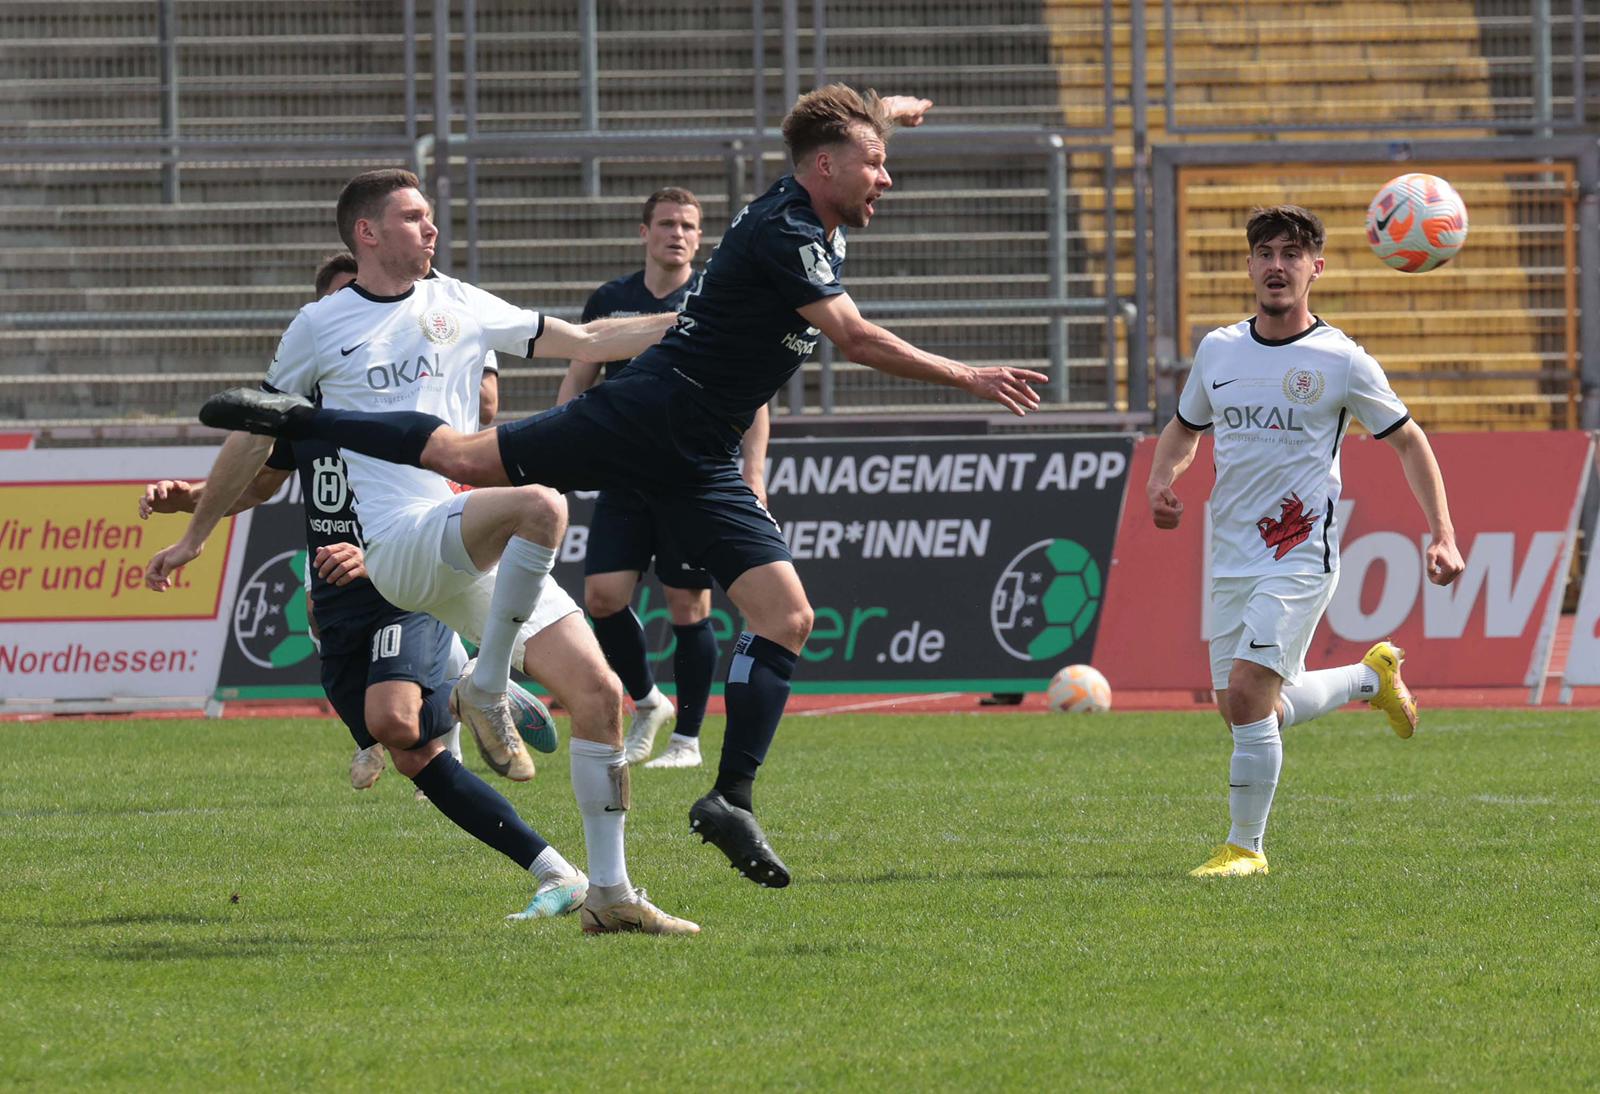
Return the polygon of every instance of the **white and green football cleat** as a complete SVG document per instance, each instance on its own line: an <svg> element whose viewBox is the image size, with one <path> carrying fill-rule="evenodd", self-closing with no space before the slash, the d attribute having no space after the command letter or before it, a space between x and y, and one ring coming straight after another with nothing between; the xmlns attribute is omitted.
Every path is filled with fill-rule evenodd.
<svg viewBox="0 0 1600 1094"><path fill-rule="evenodd" d="M588 878L580 872L573 875L558 875L546 879L539 884L532 900L522 912L511 914L505 917L508 922L517 922L535 919L556 917L576 911L583 905L588 892Z"/></svg>

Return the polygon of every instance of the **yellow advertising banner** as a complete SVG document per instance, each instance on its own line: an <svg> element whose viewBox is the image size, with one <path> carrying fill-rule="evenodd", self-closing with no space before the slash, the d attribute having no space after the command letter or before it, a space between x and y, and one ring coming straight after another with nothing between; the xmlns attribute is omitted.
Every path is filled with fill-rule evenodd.
<svg viewBox="0 0 1600 1094"><path fill-rule="evenodd" d="M69 621L213 619L219 611L234 519L225 517L211 537L206 552L177 574L173 587L160 594L143 587L143 566L156 551L178 539L187 525L188 515L154 515L147 521L139 520L134 505L145 482L111 481L0 482L0 622L65 622Z"/></svg>

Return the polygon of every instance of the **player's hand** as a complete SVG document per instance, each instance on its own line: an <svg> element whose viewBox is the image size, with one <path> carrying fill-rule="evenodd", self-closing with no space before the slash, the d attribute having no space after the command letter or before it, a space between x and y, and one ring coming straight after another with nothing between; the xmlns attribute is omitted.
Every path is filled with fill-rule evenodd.
<svg viewBox="0 0 1600 1094"><path fill-rule="evenodd" d="M317 575L334 586L344 586L357 579L367 577L362 549L354 543L335 543L317 548L314 563Z"/></svg>
<svg viewBox="0 0 1600 1094"><path fill-rule="evenodd" d="M896 124L907 127L915 127L921 125L927 112L933 105L931 100L914 96L894 95L882 97L881 102L887 114Z"/></svg>
<svg viewBox="0 0 1600 1094"><path fill-rule="evenodd" d="M153 513L193 512L193 484L183 480L161 480L146 486L139 502L139 514L141 519L147 519Z"/></svg>
<svg viewBox="0 0 1600 1094"><path fill-rule="evenodd" d="M1158 529L1169 530L1179 527L1184 507L1182 501L1178 498L1169 485L1163 486L1152 484L1147 487L1147 495L1154 524Z"/></svg>
<svg viewBox="0 0 1600 1094"><path fill-rule="evenodd" d="M192 545L183 540L156 553L145 567L144 580L146 587L157 592L163 592L172 586L175 572L199 556L202 546Z"/></svg>
<svg viewBox="0 0 1600 1094"><path fill-rule="evenodd" d="M1464 562L1452 538L1432 540L1426 552L1425 559L1428 579L1433 583L1440 586L1448 586L1464 571Z"/></svg>
<svg viewBox="0 0 1600 1094"><path fill-rule="evenodd" d="M1040 406L1040 397L1030 384L1045 384L1050 379L1046 375L1029 370L1007 366L973 368L963 386L973 395L1002 405L1019 417Z"/></svg>
<svg viewBox="0 0 1600 1094"><path fill-rule="evenodd" d="M757 474L745 476L745 483L755 495L763 508L767 508L768 498L763 475Z"/></svg>

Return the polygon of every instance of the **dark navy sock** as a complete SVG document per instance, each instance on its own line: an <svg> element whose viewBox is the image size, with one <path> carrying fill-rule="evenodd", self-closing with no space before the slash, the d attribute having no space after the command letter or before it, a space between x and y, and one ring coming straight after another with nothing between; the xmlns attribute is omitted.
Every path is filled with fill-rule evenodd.
<svg viewBox="0 0 1600 1094"><path fill-rule="evenodd" d="M362 727L348 725L346 726L359 750L366 750L378 742Z"/></svg>
<svg viewBox="0 0 1600 1094"><path fill-rule="evenodd" d="M607 660L622 682L631 698L636 702L648 696L656 684L648 664L645 637L641 624L631 608L626 608L609 616L592 618L594 633Z"/></svg>
<svg viewBox="0 0 1600 1094"><path fill-rule="evenodd" d="M409 411L373 412L326 409L301 409L291 413L284 435L291 440L314 439L335 443L341 447L393 463L421 467L422 452L433 432L447 423L433 415Z"/></svg>
<svg viewBox="0 0 1600 1094"><path fill-rule="evenodd" d="M730 803L750 809L750 787L772 743L790 691L790 680L797 658L795 654L765 638L744 631L736 641L725 687L727 721L716 787Z"/></svg>
<svg viewBox="0 0 1600 1094"><path fill-rule="evenodd" d="M412 780L438 810L464 830L482 842L507 856L525 870L550 844L520 818L508 801L481 779L459 763L448 750L442 750Z"/></svg>
<svg viewBox="0 0 1600 1094"><path fill-rule="evenodd" d="M720 651L710 620L706 619L694 624L672 627L677 638L673 660L677 703L678 708L673 733L678 736L698 737L705 713Z"/></svg>
<svg viewBox="0 0 1600 1094"><path fill-rule="evenodd" d="M443 736L455 725L455 718L449 709L449 697L454 685L453 681L447 680L424 696L419 716L420 736L416 746L431 740Z"/></svg>

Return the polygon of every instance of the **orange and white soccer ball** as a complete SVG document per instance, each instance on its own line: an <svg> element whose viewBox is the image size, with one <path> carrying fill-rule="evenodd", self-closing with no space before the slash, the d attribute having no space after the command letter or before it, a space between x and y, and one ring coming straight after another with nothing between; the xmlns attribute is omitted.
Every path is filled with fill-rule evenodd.
<svg viewBox="0 0 1600 1094"><path fill-rule="evenodd" d="M1061 669L1051 680L1046 695L1049 709L1060 712L1095 713L1110 710L1112 698L1109 683L1099 671L1088 665L1074 664Z"/></svg>
<svg viewBox="0 0 1600 1094"><path fill-rule="evenodd" d="M1464 202L1448 182L1436 176L1423 173L1408 173L1392 179L1381 188L1368 207L1365 224L1368 242L1377 256L1390 267L1406 273L1426 272L1450 261L1462 248L1468 234L1468 215Z"/></svg>

